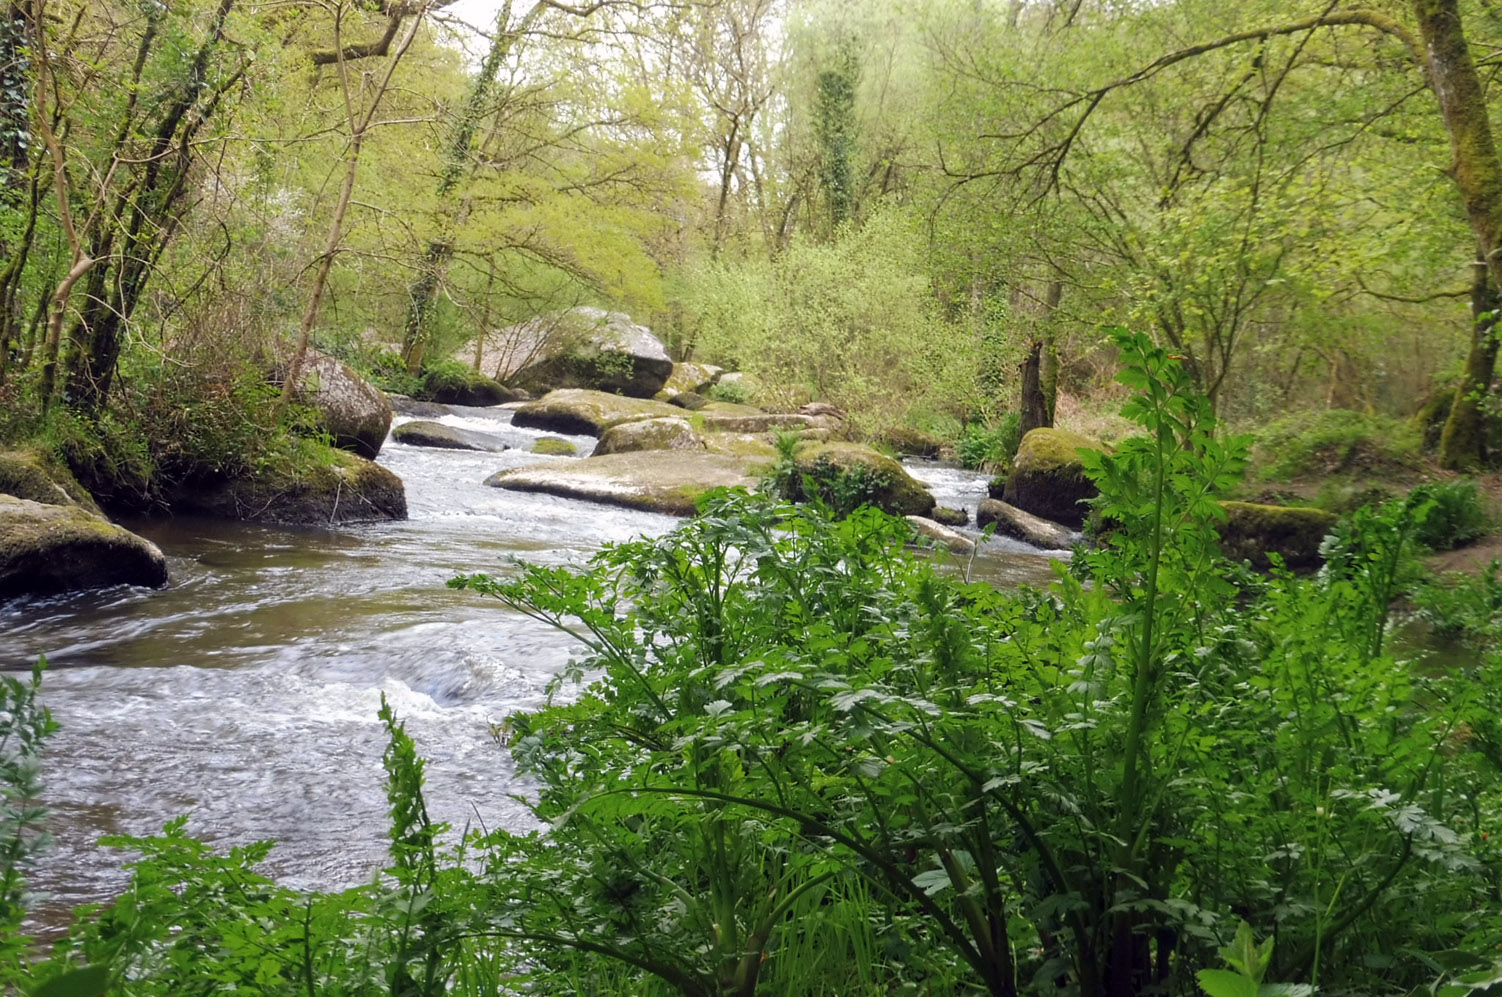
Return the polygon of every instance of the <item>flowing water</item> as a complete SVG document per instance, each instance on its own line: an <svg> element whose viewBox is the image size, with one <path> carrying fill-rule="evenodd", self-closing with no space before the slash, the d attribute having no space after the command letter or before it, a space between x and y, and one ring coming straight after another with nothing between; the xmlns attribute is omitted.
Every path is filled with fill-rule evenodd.
<svg viewBox="0 0 1502 997"><path fill-rule="evenodd" d="M43 772L55 841L30 883L49 898L35 913L42 929L55 930L75 905L108 899L125 881L120 854L94 845L104 833L150 834L176 815L189 814L189 831L221 847L274 838L270 871L293 886L337 888L367 880L384 863L384 736L375 712L383 695L391 702L429 761L427 798L435 818L456 825L522 827L529 817L510 794L526 791L491 731L510 712L542 703L547 683L572 653L566 636L443 582L461 572L511 573L516 559L552 564L581 563L602 543L671 530L674 518L481 485L496 470L547 459L517 449L496 454L416 448L388 442L379 459L406 482L409 521L332 530L279 528L188 518L127 523L168 554L173 584L160 592L123 588L82 596L22 600L0 607L0 669L26 667L42 653L50 660L43 696L63 728L48 744ZM1007 585L1049 578L1047 559L1024 544L990 541L972 567L976 576ZM985 495L985 476L921 463L911 468L944 505L970 509ZM440 421L524 441L542 434L511 427L507 410L455 408ZM570 437L586 455L594 440Z"/></svg>

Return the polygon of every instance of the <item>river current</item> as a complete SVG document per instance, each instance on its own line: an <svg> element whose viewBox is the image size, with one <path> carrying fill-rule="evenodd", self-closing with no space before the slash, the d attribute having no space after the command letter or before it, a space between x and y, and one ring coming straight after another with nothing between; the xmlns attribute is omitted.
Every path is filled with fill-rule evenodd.
<svg viewBox="0 0 1502 997"><path fill-rule="evenodd" d="M676 518L485 486L480 482L497 470L548 459L518 449L496 454L411 447L388 441L379 460L405 482L410 519L402 522L324 530L279 528L182 517L124 524L157 543L169 558L172 585L159 592L127 588L67 597L26 599L0 606L0 670L25 668L41 654L49 658L43 696L62 728L47 744L43 773L54 841L29 881L46 899L32 910L41 930L57 930L75 905L105 901L126 883L125 854L96 846L101 834L152 834L167 820L187 813L189 831L222 847L274 838L268 872L293 886L336 889L370 879L385 859L384 736L376 714L382 695L392 704L428 761L427 797L434 818L455 825L525 827L528 813L511 795L527 791L491 730L510 713L542 703L548 682L573 653L568 637L471 593L451 591L443 583L459 573L512 574L517 561L581 564L603 543L672 530ZM974 562L975 575L1005 585L1048 578L1047 558L1022 544L993 539ZM947 506L973 509L985 493L984 475L917 463L909 468ZM440 422L514 436L545 435L512 427L508 410L453 408ZM569 437L587 455L593 439Z"/></svg>

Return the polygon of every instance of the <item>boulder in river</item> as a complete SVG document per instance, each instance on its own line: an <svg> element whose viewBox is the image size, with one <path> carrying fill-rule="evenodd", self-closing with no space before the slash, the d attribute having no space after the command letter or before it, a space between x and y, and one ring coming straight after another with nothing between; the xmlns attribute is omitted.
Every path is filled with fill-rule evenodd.
<svg viewBox="0 0 1502 997"><path fill-rule="evenodd" d="M567 462L553 462L503 471L489 477L484 484L513 490L537 492L684 517L696 513L696 499L716 487L754 487L765 464L702 450L661 450L611 454Z"/></svg>
<svg viewBox="0 0 1502 997"><path fill-rule="evenodd" d="M555 437L543 437L535 441L529 451L533 453L546 456L565 456L572 457L578 455L578 447L573 442Z"/></svg>
<svg viewBox="0 0 1502 997"><path fill-rule="evenodd" d="M1069 549L1079 539L1077 533L1062 525L1043 519L1002 501L989 498L981 501L977 511L977 524L984 527L993 523L997 526L996 533L1015 538L1044 549Z"/></svg>
<svg viewBox="0 0 1502 997"><path fill-rule="evenodd" d="M602 434L594 453L601 456L616 453L662 450L705 450L705 442L693 429L687 420L680 418L663 417L632 421L610 427Z"/></svg>
<svg viewBox="0 0 1502 997"><path fill-rule="evenodd" d="M386 396L394 414L423 419L435 419L453 413L449 406L436 402L416 399L402 394L388 393Z"/></svg>
<svg viewBox="0 0 1502 997"><path fill-rule="evenodd" d="M495 379L536 394L563 388L589 388L649 399L664 388L675 368L663 344L644 326L634 323L628 314L583 306L538 317L490 334L481 348L483 370L493 372Z"/></svg>
<svg viewBox="0 0 1502 997"><path fill-rule="evenodd" d="M0 598L92 589L124 584L159 587L168 583L167 562L158 547L107 520L89 495L66 470L35 451L0 452Z"/></svg>
<svg viewBox="0 0 1502 997"><path fill-rule="evenodd" d="M1098 495L1096 487L1085 475L1078 451L1082 449L1100 449L1100 445L1079 434L1052 428L1036 428L1023 437L1005 484L1004 501L1026 512L1077 529L1083 526L1087 509L1081 503Z"/></svg>
<svg viewBox="0 0 1502 997"><path fill-rule="evenodd" d="M1227 515L1227 522L1219 527L1221 550L1233 560L1248 560L1256 568L1265 569L1270 566L1269 554L1278 553L1287 567L1299 569L1316 567L1320 561L1319 550L1324 538L1339 520L1336 515L1317 508L1276 506L1242 502L1223 502L1222 506Z"/></svg>
<svg viewBox="0 0 1502 997"><path fill-rule="evenodd" d="M513 417L513 425L572 435L601 436L609 427L627 422L652 418L682 418L684 410L663 402L622 396L588 389L560 389L518 407Z"/></svg>
<svg viewBox="0 0 1502 997"><path fill-rule="evenodd" d="M156 546L77 504L47 504L0 494L0 598L100 588L123 584L160 587L168 582L166 559Z"/></svg>
<svg viewBox="0 0 1502 997"><path fill-rule="evenodd" d="M968 556L974 549L974 541L963 534L930 518L913 515L905 517L914 527L920 536L930 540L956 554Z"/></svg>
<svg viewBox="0 0 1502 997"><path fill-rule="evenodd" d="M399 425L392 432L392 437L395 442L409 445L448 449L490 452L499 452L512 448L508 442L493 434L450 426L436 422L418 420Z"/></svg>
<svg viewBox="0 0 1502 997"><path fill-rule="evenodd" d="M929 518L943 525L953 527L969 525L970 517L966 510L936 506L932 511Z"/></svg>
<svg viewBox="0 0 1502 997"><path fill-rule="evenodd" d="M383 466L336 449L328 463L316 465L295 476L274 468L253 476L247 476L182 486L172 499L172 508L251 522L303 525L328 525L357 522L403 520L407 518L405 490L400 478Z"/></svg>
<svg viewBox="0 0 1502 997"><path fill-rule="evenodd" d="M795 458L800 472L818 477L831 468L837 471L866 474L871 484L870 501L892 515L928 517L936 504L933 495L895 460L861 444L831 441L803 443L796 451Z"/></svg>
<svg viewBox="0 0 1502 997"><path fill-rule="evenodd" d="M392 407L383 393L335 358L310 348L305 355L295 396L299 402L317 410L323 428L333 437L335 446L372 460L377 456L389 430L392 419Z"/></svg>
<svg viewBox="0 0 1502 997"><path fill-rule="evenodd" d="M943 447L943 442L932 435L907 426L899 425L890 427L882 433L881 441L900 455L931 459L939 457Z"/></svg>

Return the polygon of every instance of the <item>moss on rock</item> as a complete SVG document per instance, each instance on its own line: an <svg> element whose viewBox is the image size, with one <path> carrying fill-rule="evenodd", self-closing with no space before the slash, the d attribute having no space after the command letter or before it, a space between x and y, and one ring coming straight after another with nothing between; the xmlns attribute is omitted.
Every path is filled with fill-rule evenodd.
<svg viewBox="0 0 1502 997"><path fill-rule="evenodd" d="M1333 514L1317 508L1276 506L1241 502L1223 502L1228 519L1219 530L1223 553L1234 560L1249 560L1255 568L1265 569L1270 566L1269 554L1277 553L1289 568L1312 568L1319 564L1319 547L1339 518Z"/></svg>
<svg viewBox="0 0 1502 997"><path fill-rule="evenodd" d="M662 450L610 454L569 462L552 462L499 472L486 480L484 484L513 490L536 492L678 516L694 515L698 498L717 487L754 488L767 463L699 450Z"/></svg>
<svg viewBox="0 0 1502 997"><path fill-rule="evenodd" d="M870 475L875 485L871 499L874 504L894 515L928 517L936 504L933 495L895 460L867 446L845 442L811 442L801 444L794 454L800 473L814 473L821 462L842 471L860 468Z"/></svg>
<svg viewBox="0 0 1502 997"><path fill-rule="evenodd" d="M1098 494L1094 484L1085 475L1078 451L1082 449L1100 449L1098 444L1079 434L1051 428L1037 428L1024 435L1007 477L1003 497L1005 502L1026 512L1077 529L1084 524L1087 509L1082 503Z"/></svg>
<svg viewBox="0 0 1502 997"><path fill-rule="evenodd" d="M48 505L79 505L95 515L102 515L93 498L61 463L39 451L31 450L0 451L0 493Z"/></svg>
<svg viewBox="0 0 1502 997"><path fill-rule="evenodd" d="M611 427L602 434L594 453L601 456L617 453L666 450L704 450L705 443L684 418L653 418L624 423Z"/></svg>
<svg viewBox="0 0 1502 997"><path fill-rule="evenodd" d="M631 398L588 389L561 389L550 392L541 398L521 405L514 413L513 425L572 435L600 436L612 426L648 418L682 418L684 409L648 399Z"/></svg>
<svg viewBox="0 0 1502 997"><path fill-rule="evenodd" d="M267 469L257 475L182 486L173 497L172 507L243 521L300 525L327 525L356 522L400 520L408 518L405 493L401 479L385 467L343 451L329 450L325 455L327 462L290 471L283 469Z"/></svg>
<svg viewBox="0 0 1502 997"><path fill-rule="evenodd" d="M578 448L575 444L569 441L554 437L544 437L537 440L531 448L531 452L539 455L550 456L577 456Z"/></svg>
<svg viewBox="0 0 1502 997"><path fill-rule="evenodd" d="M100 588L123 584L159 587L168 582L166 559L155 545L111 523L82 505L39 502L0 494L0 598Z"/></svg>
<svg viewBox="0 0 1502 997"><path fill-rule="evenodd" d="M899 454L930 459L939 457L943 447L942 441L931 435L907 426L898 425L890 427L882 433L881 442Z"/></svg>

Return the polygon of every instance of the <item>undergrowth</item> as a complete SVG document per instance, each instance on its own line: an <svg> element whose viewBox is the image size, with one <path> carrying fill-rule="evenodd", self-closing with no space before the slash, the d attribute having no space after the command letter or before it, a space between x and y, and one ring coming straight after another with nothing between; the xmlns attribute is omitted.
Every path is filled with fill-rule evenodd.
<svg viewBox="0 0 1502 997"><path fill-rule="evenodd" d="M104 972L111 993L401 994L886 995L1155 994L1482 993L1502 937L1502 856L1491 840L1502 827L1502 661L1431 675L1395 658L1385 636L1400 566L1433 501L1422 496L1357 515L1326 543L1327 566L1314 576L1253 576L1218 556L1218 502L1246 464L1246 440L1217 438L1211 412L1175 360L1140 337L1117 333L1134 396L1125 413L1147 431L1086 460L1116 531L1043 590L995 591L906 554L907 525L865 505L838 519L821 507L722 493L673 533L605 547L583 570L532 565L505 579L473 574L451 582L572 634L582 653L558 678L548 705L512 716L501 733L515 763L536 788L526 802L545 831L474 834L452 846L426 815L418 750L387 710L392 862L380 881L345 893L298 894L255 873L267 845L216 855L174 823L158 838L115 840L141 854L122 898L87 912L44 964L9 963L10 978L43 981L70 972Z"/></svg>

